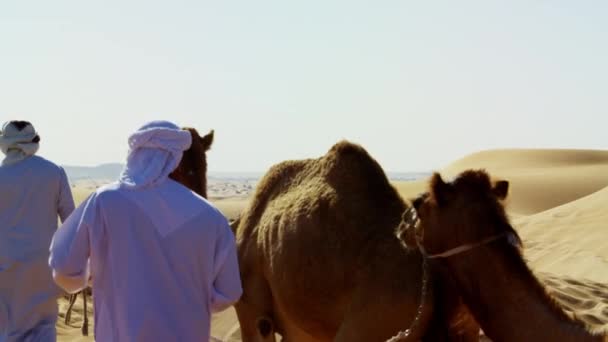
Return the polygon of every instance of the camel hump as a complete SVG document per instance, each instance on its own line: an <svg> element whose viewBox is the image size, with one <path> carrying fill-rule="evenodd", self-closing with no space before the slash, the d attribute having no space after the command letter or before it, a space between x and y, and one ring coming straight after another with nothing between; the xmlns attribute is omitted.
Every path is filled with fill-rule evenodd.
<svg viewBox="0 0 608 342"><path fill-rule="evenodd" d="M292 187L307 183L314 179L323 179L322 184L328 184L337 192L351 192L379 199L392 199L399 198L395 189L391 186L387 177L380 165L362 146L348 141L342 140L332 146L326 154L318 159L288 160L275 165L269 170L260 183L255 197L257 202L265 202L272 199L276 195L289 191Z"/></svg>
<svg viewBox="0 0 608 342"><path fill-rule="evenodd" d="M346 140L341 140L332 146L328 152L328 154L348 154L348 153L368 155L367 151L360 145Z"/></svg>
<svg viewBox="0 0 608 342"><path fill-rule="evenodd" d="M384 171L378 162L360 145L344 140L334 145L323 158L323 166L327 179L330 184L342 184L350 188L358 188L362 187L372 192L381 191L387 191L394 192Z"/></svg>
<svg viewBox="0 0 608 342"><path fill-rule="evenodd" d="M394 217L399 217L404 208L404 204L396 190L392 187L379 163L369 155L367 151L361 146L344 140L333 145L325 155L320 158L284 161L271 167L259 183L251 205L243 215L235 230L239 230L253 227L258 221L266 208L276 199L287 195L291 198L303 198L315 197L302 202L321 201L321 198L331 198L334 206L339 207L341 212L361 211L365 208L382 206L385 210L398 212ZM335 203L334 199L339 199L341 204Z"/></svg>

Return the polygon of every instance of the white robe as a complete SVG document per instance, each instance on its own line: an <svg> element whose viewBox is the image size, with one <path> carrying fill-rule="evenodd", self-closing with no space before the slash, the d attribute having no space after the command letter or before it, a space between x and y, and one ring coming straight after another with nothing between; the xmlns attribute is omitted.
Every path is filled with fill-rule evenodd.
<svg viewBox="0 0 608 342"><path fill-rule="evenodd" d="M166 121L154 121L143 126L128 139L130 149L126 167L121 176L120 182L101 188L79 207L55 234L51 247L50 263L56 280L64 289L73 292L86 286L90 273L93 278L95 317L95 339L102 342L209 341L211 312L222 310L236 302L242 293L236 250L235 238L225 217L206 200L168 177L180 162L183 153L191 144L191 135L174 124Z"/></svg>
<svg viewBox="0 0 608 342"><path fill-rule="evenodd" d="M168 178L154 186L141 189L133 189L117 183L101 188L76 210L55 234L51 248L50 264L64 288L69 291L77 291L87 283L89 263L93 286L95 314L95 339L102 342L209 341L211 312L222 310L236 302L242 293L234 236L225 217L207 201L180 184Z"/></svg>
<svg viewBox="0 0 608 342"><path fill-rule="evenodd" d="M13 341L55 341L55 325L57 318L57 299L62 291L54 284L48 264L49 246L58 225L58 215L63 222L75 208L66 174L62 168L43 158L36 156L31 156L12 164L0 166L0 342Z"/></svg>

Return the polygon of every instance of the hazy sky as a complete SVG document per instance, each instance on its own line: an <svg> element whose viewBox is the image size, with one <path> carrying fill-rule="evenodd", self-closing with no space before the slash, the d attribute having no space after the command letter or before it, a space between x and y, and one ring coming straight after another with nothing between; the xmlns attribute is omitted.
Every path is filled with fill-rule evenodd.
<svg viewBox="0 0 608 342"><path fill-rule="evenodd" d="M356 1L318 0L296 1L229 1L21 0L0 2L0 121L19 118L32 121L43 137L40 154L61 164L86 165L125 161L127 135L147 121L160 118L203 130L216 129L216 139L209 157L210 171L263 171L280 160L320 156L337 141L344 138L360 143L390 171L428 171L477 150L504 147L608 148L608 1Z"/></svg>

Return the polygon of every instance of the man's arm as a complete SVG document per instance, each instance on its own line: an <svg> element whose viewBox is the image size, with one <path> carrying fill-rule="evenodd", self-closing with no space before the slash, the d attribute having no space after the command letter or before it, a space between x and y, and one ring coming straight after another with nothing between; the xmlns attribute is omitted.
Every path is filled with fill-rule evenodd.
<svg viewBox="0 0 608 342"><path fill-rule="evenodd" d="M89 235L90 226L95 224L94 220L96 215L95 195L92 195L89 199L82 204L71 214L63 224L55 233L51 243L50 252L49 264L53 271L53 277L56 283L65 290L70 293L74 293L86 287L89 276L89 272L88 259L90 254Z"/></svg>
<svg viewBox="0 0 608 342"><path fill-rule="evenodd" d="M69 215L74 211L75 207L73 197L68 179L64 169L60 168L61 177L60 178L60 184L58 200L58 214L63 224L66 221Z"/></svg>
<svg viewBox="0 0 608 342"><path fill-rule="evenodd" d="M70 188L70 183L64 169L60 167L61 175L59 182L59 195L58 199L59 203L57 203L58 213L62 223L68 218L74 209L74 199L72 196L72 191Z"/></svg>
<svg viewBox="0 0 608 342"><path fill-rule="evenodd" d="M213 285L213 291L211 301L211 307L213 312L218 312L224 310L238 301L243 292L241 282L236 249L236 244L234 236L228 224L224 219L221 226L216 246L216 250L215 254L214 267L215 277Z"/></svg>

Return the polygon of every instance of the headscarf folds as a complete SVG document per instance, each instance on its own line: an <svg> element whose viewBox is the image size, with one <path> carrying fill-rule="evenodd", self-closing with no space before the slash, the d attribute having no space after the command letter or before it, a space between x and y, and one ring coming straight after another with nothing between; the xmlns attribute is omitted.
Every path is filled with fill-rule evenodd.
<svg viewBox="0 0 608 342"><path fill-rule="evenodd" d="M8 165L16 163L33 155L39 150L39 138L38 134L31 123L24 121L8 121L2 126L2 130L0 132L0 150L7 156L2 160L2 165Z"/></svg>
<svg viewBox="0 0 608 342"><path fill-rule="evenodd" d="M129 152L127 160L127 164L120 177L120 182L123 187L130 188L143 188L155 185L168 178L169 174L175 170L180 162L184 151L190 147L192 140L190 132L179 128L178 126L170 122L164 121L153 121L143 126L129 137Z"/></svg>

